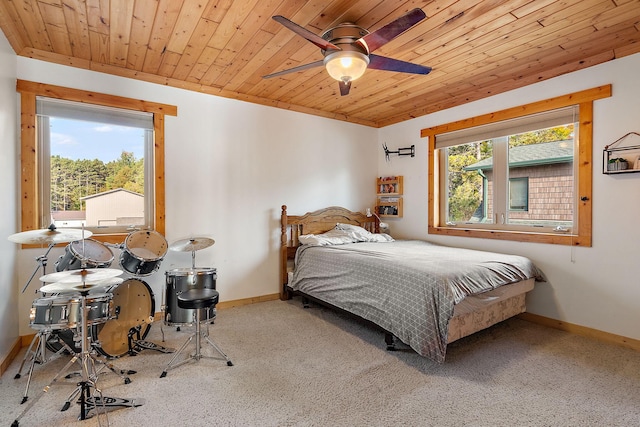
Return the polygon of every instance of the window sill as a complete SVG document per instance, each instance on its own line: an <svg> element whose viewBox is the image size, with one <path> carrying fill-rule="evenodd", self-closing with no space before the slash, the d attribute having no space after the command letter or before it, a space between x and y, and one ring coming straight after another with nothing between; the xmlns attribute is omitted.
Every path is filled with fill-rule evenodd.
<svg viewBox="0 0 640 427"><path fill-rule="evenodd" d="M588 237L571 234L541 233L531 232L492 230L484 230L455 227L439 227L429 226L428 233L434 235L442 235L462 237L470 237L535 243L540 243L564 245L590 247L592 243Z"/></svg>

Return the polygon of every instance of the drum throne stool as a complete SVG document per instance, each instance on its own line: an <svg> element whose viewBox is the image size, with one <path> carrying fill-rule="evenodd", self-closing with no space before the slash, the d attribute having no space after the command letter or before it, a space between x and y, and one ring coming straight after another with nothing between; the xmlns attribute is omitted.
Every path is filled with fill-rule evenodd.
<svg viewBox="0 0 640 427"><path fill-rule="evenodd" d="M177 298L178 307L184 309L193 309L195 313L195 332L186 341L179 350L175 353L166 367L160 376L161 379L166 376L169 370L187 363L200 360L202 358L218 359L220 358L203 355L201 351L202 343L203 339L213 347L226 361L228 366L233 366L232 362L226 354L209 338L208 327L201 328L202 319L200 309L213 307L218 303L219 297L219 293L215 290L206 288L200 289L190 289L180 294ZM195 336L195 353L183 360L176 362L176 359L192 340Z"/></svg>

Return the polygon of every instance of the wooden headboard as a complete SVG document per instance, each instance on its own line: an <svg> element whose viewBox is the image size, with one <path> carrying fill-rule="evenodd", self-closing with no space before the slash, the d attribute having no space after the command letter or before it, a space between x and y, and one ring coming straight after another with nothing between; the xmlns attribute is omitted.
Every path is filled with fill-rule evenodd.
<svg viewBox="0 0 640 427"><path fill-rule="evenodd" d="M321 209L298 216L287 215L287 206L283 204L281 215L281 237L280 270L281 283L280 296L282 300L289 299L291 296L287 288L288 280L288 261L293 260L297 249L299 245L298 236L306 234L318 234L326 232L334 228L337 223L351 224L360 226L373 233L379 233L379 219L373 215L369 217L362 213L358 212L353 212L345 208L334 206Z"/></svg>

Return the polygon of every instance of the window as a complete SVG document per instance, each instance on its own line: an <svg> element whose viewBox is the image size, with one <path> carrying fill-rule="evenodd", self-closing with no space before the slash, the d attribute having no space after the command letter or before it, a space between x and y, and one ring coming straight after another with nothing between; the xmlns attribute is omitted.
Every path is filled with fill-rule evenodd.
<svg viewBox="0 0 640 427"><path fill-rule="evenodd" d="M593 100L610 96L611 85L589 90L436 127L422 130L421 135L429 138L429 233L586 246L591 246L591 199L592 151L591 136Z"/></svg>
<svg viewBox="0 0 640 427"><path fill-rule="evenodd" d="M529 192L529 177L524 177L522 178L509 178L509 211L528 212Z"/></svg>
<svg viewBox="0 0 640 427"><path fill-rule="evenodd" d="M92 238L119 244L130 227L150 228L164 234L164 114L176 115L176 107L108 95L22 81L18 81L18 90L21 94L22 124L22 195L22 230L47 228L52 222L58 228L83 226L94 233ZM71 148L62 143L61 136L81 132L82 137L66 139L74 144ZM103 135L107 130L120 132L118 136L104 139Z"/></svg>

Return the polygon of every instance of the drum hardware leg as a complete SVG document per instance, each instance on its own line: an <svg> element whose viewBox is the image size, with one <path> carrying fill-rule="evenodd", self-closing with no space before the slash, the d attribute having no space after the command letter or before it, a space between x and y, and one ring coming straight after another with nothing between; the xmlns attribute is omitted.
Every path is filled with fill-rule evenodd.
<svg viewBox="0 0 640 427"><path fill-rule="evenodd" d="M31 359L29 367L26 388L21 403L24 404L28 399L28 393L34 369L36 363L41 364L45 364L55 356L60 354L66 349L63 347L55 353L49 358L46 357L46 343L50 334L50 330L40 330L34 337L24 357L17 374L13 377L18 380L21 376L21 372L28 357L31 356ZM36 350L32 350L35 346Z"/></svg>
<svg viewBox="0 0 640 427"><path fill-rule="evenodd" d="M233 366L233 364L229 357L224 353L218 345L209 338L209 328L208 323L205 327L205 330L203 334L203 338L227 361L227 365L229 366Z"/></svg>
<svg viewBox="0 0 640 427"><path fill-rule="evenodd" d="M166 377L168 370L172 369L192 361L198 361L202 358L216 359L218 358L203 355L201 351L202 339L211 345L226 361L228 366L233 366L232 362L229 358L209 337L208 325L201 317L201 309L206 309L214 306L218 301L219 295L217 291L205 288L206 289L192 289L181 294L178 298L178 307L185 309L193 309L195 317L195 331L174 355L160 376L160 378ZM174 364L179 354L184 350L195 336L195 353L187 358ZM205 323L204 329L200 327Z"/></svg>
<svg viewBox="0 0 640 427"><path fill-rule="evenodd" d="M21 376L21 372L27 359L31 356L31 365L35 364L38 356L40 356L41 348L40 342L42 342L41 337L42 332L40 330L34 337L31 342L24 356L21 364L17 373L14 377L14 379L19 379ZM38 350L32 351L36 343L38 343Z"/></svg>

